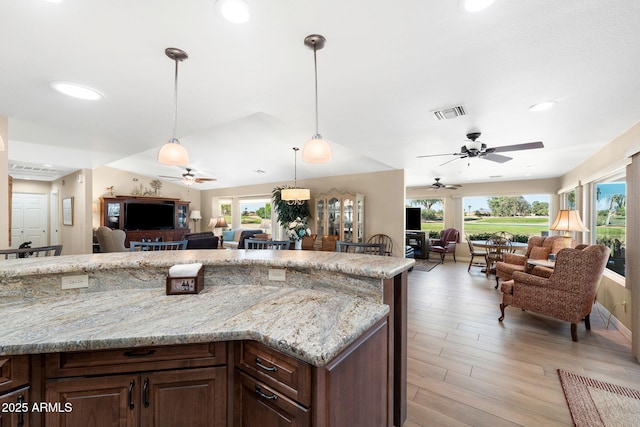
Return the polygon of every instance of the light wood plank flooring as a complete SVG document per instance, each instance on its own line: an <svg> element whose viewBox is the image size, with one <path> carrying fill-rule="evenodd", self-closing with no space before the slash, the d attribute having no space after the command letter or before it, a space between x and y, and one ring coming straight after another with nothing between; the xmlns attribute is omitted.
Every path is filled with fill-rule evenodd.
<svg viewBox="0 0 640 427"><path fill-rule="evenodd" d="M430 426L573 426L556 371L559 368L629 387L640 388L640 365L632 355L629 341L612 326L607 329L594 307L591 317L591 332L585 330L584 323L578 325L578 342L572 342L568 323L510 307L506 309L503 324L498 321L501 296L493 277L488 279L475 267L468 274L466 262L449 260L429 272L413 271L408 274L408 418L403 427Z"/></svg>

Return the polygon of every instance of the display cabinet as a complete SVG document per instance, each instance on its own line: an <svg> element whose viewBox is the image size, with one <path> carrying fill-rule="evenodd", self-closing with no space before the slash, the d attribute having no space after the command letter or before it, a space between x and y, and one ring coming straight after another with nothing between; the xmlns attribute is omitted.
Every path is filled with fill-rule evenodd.
<svg viewBox="0 0 640 427"><path fill-rule="evenodd" d="M323 235L331 235L338 236L340 241L355 242L364 242L364 194L345 192L333 189L326 193L318 194L315 199L315 232L320 239Z"/></svg>

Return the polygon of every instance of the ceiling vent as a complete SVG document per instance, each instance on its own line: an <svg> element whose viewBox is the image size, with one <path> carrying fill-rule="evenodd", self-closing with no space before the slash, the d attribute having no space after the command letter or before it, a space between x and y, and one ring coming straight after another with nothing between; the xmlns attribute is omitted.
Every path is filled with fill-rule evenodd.
<svg viewBox="0 0 640 427"><path fill-rule="evenodd" d="M461 116L466 115L465 107L461 106L456 106L438 110L436 110L431 112L436 120L446 120L455 118Z"/></svg>

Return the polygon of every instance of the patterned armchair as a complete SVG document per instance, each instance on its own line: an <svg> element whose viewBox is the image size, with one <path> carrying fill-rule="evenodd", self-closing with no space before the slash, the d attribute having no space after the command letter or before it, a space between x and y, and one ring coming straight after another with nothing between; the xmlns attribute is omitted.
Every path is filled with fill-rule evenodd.
<svg viewBox="0 0 640 427"><path fill-rule="evenodd" d="M451 253L453 256L454 262L456 262L455 252L456 244L460 242L460 233L458 229L452 228L448 228L441 231L440 238L431 242L429 249L429 253L434 252L440 255L441 262L444 262L444 258L446 254Z"/></svg>
<svg viewBox="0 0 640 427"><path fill-rule="evenodd" d="M497 262L496 267L496 284L495 288L497 289L499 285L499 279L506 281L511 280L515 271L525 272L528 259L547 259L549 254L556 254L560 249L564 248L564 236L549 236L549 237L535 236L529 237L527 249L525 254L504 253L502 261ZM549 270L542 267L535 267L535 274L548 277Z"/></svg>
<svg viewBox="0 0 640 427"><path fill-rule="evenodd" d="M589 316L595 299L597 287L609 257L609 248L603 245L591 245L581 249L564 248L560 250L556 256L555 268L548 278L538 276L519 271L513 272L513 279L502 283L501 289L503 296L500 306L501 314L499 321L504 320L504 311L507 306L511 306L563 320L571 323L571 335L573 341L578 341L577 334L577 323L584 318L586 329L590 330Z"/></svg>

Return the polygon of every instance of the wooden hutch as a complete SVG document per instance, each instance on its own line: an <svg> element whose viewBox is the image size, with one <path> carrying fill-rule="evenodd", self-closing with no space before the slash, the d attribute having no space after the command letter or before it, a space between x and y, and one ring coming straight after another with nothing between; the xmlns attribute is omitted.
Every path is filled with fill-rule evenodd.
<svg viewBox="0 0 640 427"><path fill-rule="evenodd" d="M126 232L125 246L128 246L130 241L174 241L181 240L185 234L189 233L188 223L190 202L172 198L136 196L101 197L100 224L113 229L120 229ZM157 206L157 212L163 211L163 222L158 222L158 215L150 215L148 225L144 224L143 218L138 218L135 224L127 219L127 209L133 205L142 206L150 212Z"/></svg>

